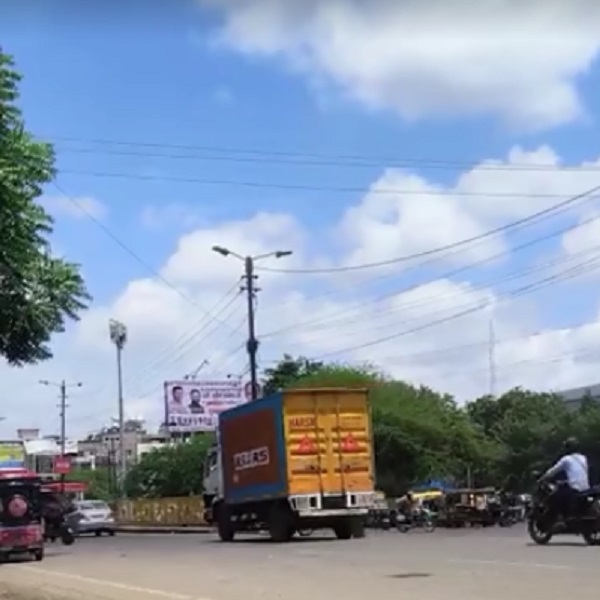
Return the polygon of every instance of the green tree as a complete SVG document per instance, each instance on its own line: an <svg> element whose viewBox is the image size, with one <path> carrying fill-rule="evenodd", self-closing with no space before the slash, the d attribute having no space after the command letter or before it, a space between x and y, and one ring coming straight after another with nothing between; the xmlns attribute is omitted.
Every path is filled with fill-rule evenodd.
<svg viewBox="0 0 600 600"><path fill-rule="evenodd" d="M193 437L188 441L153 450L142 456L140 462L129 471L126 483L128 497L143 497L150 498L190 496L202 493L203 475L202 468L207 451L214 442L214 435L200 434Z"/></svg>
<svg viewBox="0 0 600 600"><path fill-rule="evenodd" d="M265 383L264 384L264 394L268 395L294 385L300 379L320 370L324 364L302 357L294 358L286 353L283 358L275 367L264 370Z"/></svg>
<svg viewBox="0 0 600 600"><path fill-rule="evenodd" d="M531 486L534 471L546 468L556 459L561 450L562 441L567 437L578 433L573 413L569 410L561 398L553 394L536 392L516 388L495 399L488 396L476 400L467 406L467 414L489 439L498 444L502 449L495 466L495 473L497 484L520 491Z"/></svg>
<svg viewBox="0 0 600 600"><path fill-rule="evenodd" d="M54 155L50 145L36 142L26 130L22 115L17 105L19 76L14 69L12 59L0 50L0 240L0 354L12 365L22 365L47 359L53 356L48 343L53 333L63 332L67 319L76 319L89 300L83 280L76 265L52 256L48 237L52 232L52 219L36 201L41 195L43 186L52 180L54 173Z"/></svg>
<svg viewBox="0 0 600 600"><path fill-rule="evenodd" d="M76 468L65 478L69 481L85 482L88 486L88 491L85 493L87 498L109 501L114 499L114 491L111 485L111 475L108 468L84 469Z"/></svg>

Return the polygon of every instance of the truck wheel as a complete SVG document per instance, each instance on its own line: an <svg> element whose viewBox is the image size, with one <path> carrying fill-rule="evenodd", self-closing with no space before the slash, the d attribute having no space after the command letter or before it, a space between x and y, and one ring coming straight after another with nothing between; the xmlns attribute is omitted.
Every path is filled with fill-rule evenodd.
<svg viewBox="0 0 600 600"><path fill-rule="evenodd" d="M232 542L235 536L235 529L234 524L232 521L230 511L224 504L221 504L216 507L217 525L218 534L222 542Z"/></svg>
<svg viewBox="0 0 600 600"><path fill-rule="evenodd" d="M293 536L295 532L295 528L292 521L292 516L288 507L282 504L275 504L269 512L268 521L268 531L272 541L275 542L280 543L289 541Z"/></svg>
<svg viewBox="0 0 600 600"><path fill-rule="evenodd" d="M333 530L337 538L341 540L348 540L352 538L353 534L353 522L348 519L339 522L334 525Z"/></svg>

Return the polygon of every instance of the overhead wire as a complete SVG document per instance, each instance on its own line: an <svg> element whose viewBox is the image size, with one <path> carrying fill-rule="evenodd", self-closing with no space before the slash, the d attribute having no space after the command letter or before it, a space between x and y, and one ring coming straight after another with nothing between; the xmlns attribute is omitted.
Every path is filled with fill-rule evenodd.
<svg viewBox="0 0 600 600"><path fill-rule="evenodd" d="M415 167L422 169L435 168L470 169L498 171L541 171L596 172L600 170L600 166L592 164L576 165L560 165L545 163L519 162L513 161L506 163L497 160L482 162L477 158L459 160L446 158L381 156L367 156L363 154L329 154L310 152L301 152L285 150L266 150L255 148L243 148L226 146L182 144L89 138L83 138L71 136L39 136L52 144L64 142L100 146L132 147L166 150L171 153L156 153L106 150L93 148L67 148L62 151L98 153L166 158L182 158L217 159L237 161L264 162L274 163L279 159L285 159L284 164L312 164L328 166L369 166L378 167L383 163L402 166ZM202 152L212 152L213 156L199 155L174 155L171 151ZM248 158L242 155L253 155Z"/></svg>
<svg viewBox="0 0 600 600"><path fill-rule="evenodd" d="M341 315L353 312L398 295L407 293L430 283L434 280L447 279L494 261L505 256L519 252L549 240L594 223L600 219L600 214L584 218L575 224L563 227L544 235L526 241L511 248L445 272L426 282L419 282L407 285L403 289L385 293L374 298L362 301L346 308L336 309L334 317L328 316L320 317L306 321L299 321L291 325L263 334L262 339L268 338L298 329L317 324L327 324L335 321L339 322Z"/></svg>
<svg viewBox="0 0 600 600"><path fill-rule="evenodd" d="M75 206L84 214L116 244L158 280L167 287L175 292L183 299L190 304L201 310L207 317L218 321L208 310L162 275L162 274L143 259L138 253L133 250L116 235L99 219L94 215L80 202L75 198L67 193L55 180L51 184L58 190L61 195ZM227 325L221 321L221 325Z"/></svg>
<svg viewBox="0 0 600 600"><path fill-rule="evenodd" d="M447 294L432 295L421 299L416 299L410 302L396 305L369 315L368 327L370 333L389 328L391 325L388 318L395 313L406 312L410 314L411 310L419 309L464 296L464 290L458 290ZM314 343L324 338L331 338L334 334L337 339L346 337L357 336L355 327L364 328L365 324L361 319L360 313L357 312L339 320L332 320L314 327L302 327L302 343ZM469 292L474 293L485 290L502 283L507 283L560 266L564 263L572 263L573 259L567 260L556 260L540 265L530 267L499 277L487 280L469 288ZM594 262L600 258L600 244L594 248L581 253L583 255L594 253ZM407 324L421 317L410 317L394 323L394 325ZM380 320L381 324L377 325Z"/></svg>
<svg viewBox="0 0 600 600"><path fill-rule="evenodd" d="M270 272L304 274L323 274L376 268L427 257L451 250L454 250L485 239L537 220L541 217L552 214L593 195L600 190L600 185L596 185L588 190L570 197L547 208L531 214L525 217L497 227L480 234L459 240L455 242L424 251L390 259L357 265L344 266L319 269L281 269L258 266L257 269Z"/></svg>
<svg viewBox="0 0 600 600"><path fill-rule="evenodd" d="M465 316L478 312L491 306L493 301L486 299L476 303L472 306L459 310L453 314L444 316L437 319L425 322L410 329L391 334L352 346L328 352L317 356L315 360L320 360L341 354L369 348L408 335L426 330L458 319ZM554 282L563 281L600 268L600 260L596 258L588 264L570 268L562 272L516 289L511 291L500 298L496 298L493 302L497 303L516 298L538 290ZM587 270L580 268L583 266L588 266Z"/></svg>
<svg viewBox="0 0 600 600"><path fill-rule="evenodd" d="M59 168L59 174L100 178L112 178L145 181L158 181L176 183L215 186L232 186L244 188L285 190L291 191L342 193L365 193L365 186L330 186L268 181L256 181L236 179L191 177L146 173L132 173L82 170ZM488 198L558 199L567 197L572 195L565 193L533 193L477 191L438 189L423 190L375 187L368 190L369 195L399 195L420 197L427 196L438 196Z"/></svg>

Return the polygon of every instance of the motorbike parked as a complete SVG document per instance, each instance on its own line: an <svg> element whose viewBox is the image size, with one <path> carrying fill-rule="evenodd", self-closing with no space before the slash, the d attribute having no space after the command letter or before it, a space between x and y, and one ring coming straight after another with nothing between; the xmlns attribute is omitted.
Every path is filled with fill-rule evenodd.
<svg viewBox="0 0 600 600"><path fill-rule="evenodd" d="M553 497L559 484L546 482L540 482L533 496L531 510L529 514L527 527L530 538L538 545L547 545L555 535L569 534L574 535L581 535L588 545L600 545L600 488L596 487L579 494L572 509L573 514L564 518L560 513L556 516L556 511L552 509Z"/></svg>

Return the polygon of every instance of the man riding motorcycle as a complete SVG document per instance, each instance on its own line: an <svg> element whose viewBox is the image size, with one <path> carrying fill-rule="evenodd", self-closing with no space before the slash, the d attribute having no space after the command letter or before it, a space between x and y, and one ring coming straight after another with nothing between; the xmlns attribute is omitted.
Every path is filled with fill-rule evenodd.
<svg viewBox="0 0 600 600"><path fill-rule="evenodd" d="M558 486L552 497L551 511L556 519L561 514L564 520L577 515L579 493L589 490L589 470L587 458L579 452L579 442L574 438L568 438L564 445L564 454L557 462L540 477L540 482L546 481L562 473L567 479Z"/></svg>

